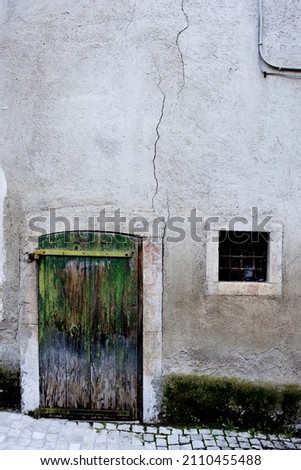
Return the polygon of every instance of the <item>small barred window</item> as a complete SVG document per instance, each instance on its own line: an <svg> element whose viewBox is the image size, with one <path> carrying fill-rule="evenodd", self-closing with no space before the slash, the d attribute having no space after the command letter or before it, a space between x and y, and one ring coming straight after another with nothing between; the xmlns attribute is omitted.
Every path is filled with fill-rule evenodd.
<svg viewBox="0 0 301 470"><path fill-rule="evenodd" d="M265 232L253 232L231 231L221 230L219 233L219 281L238 282L267 282L267 267L269 240L269 233Z"/></svg>

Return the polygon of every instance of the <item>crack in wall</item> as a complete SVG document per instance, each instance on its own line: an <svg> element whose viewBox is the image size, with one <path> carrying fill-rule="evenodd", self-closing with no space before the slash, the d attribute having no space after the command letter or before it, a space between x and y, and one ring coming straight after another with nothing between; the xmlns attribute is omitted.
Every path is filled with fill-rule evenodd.
<svg viewBox="0 0 301 470"><path fill-rule="evenodd" d="M178 93L179 94L181 93L185 85L186 80L185 73L185 67L183 54L179 44L180 36L188 29L189 25L189 18L187 13L184 7L184 0L181 0L181 9L186 20L186 25L183 29L178 32L176 39L176 43L180 56L182 67L182 84Z"/></svg>
<svg viewBox="0 0 301 470"><path fill-rule="evenodd" d="M163 118L165 105L166 96L161 87L160 88L160 83L157 85L160 91L163 96L163 100L162 100L160 116L156 126L156 132L157 136L154 145L154 151L152 163L153 163L153 172L155 183L155 190L154 194L152 198L152 209L155 210L155 199L158 193L159 189L159 181L158 179L156 166L157 152L158 143L161 137L159 130Z"/></svg>

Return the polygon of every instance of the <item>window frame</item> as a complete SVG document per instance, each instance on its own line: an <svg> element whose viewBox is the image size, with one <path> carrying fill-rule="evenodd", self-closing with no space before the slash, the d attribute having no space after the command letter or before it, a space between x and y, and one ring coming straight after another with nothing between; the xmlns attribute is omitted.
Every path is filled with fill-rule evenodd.
<svg viewBox="0 0 301 470"><path fill-rule="evenodd" d="M234 230L229 228L229 222L225 221L212 224L206 232L206 295L229 295L266 296L278 296L282 294L282 250L283 228L281 224L270 221L264 229L256 230L252 229L252 223L244 224L234 228L236 232L269 232L268 253L266 282L258 282L219 281L219 232L223 230L230 231Z"/></svg>

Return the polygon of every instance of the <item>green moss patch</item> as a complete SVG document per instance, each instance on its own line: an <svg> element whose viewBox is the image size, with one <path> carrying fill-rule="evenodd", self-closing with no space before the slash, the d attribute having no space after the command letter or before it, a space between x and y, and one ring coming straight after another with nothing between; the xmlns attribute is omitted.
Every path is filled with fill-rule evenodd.
<svg viewBox="0 0 301 470"><path fill-rule="evenodd" d="M186 375L173 375L165 377L164 383L164 391L161 417L164 422L172 425L183 426L230 427L242 430L253 429L259 431L278 433L283 432L293 431L296 423L301 416L301 387L296 385L277 386L269 383L257 383L240 380L236 378L221 378L208 376Z"/></svg>
<svg viewBox="0 0 301 470"><path fill-rule="evenodd" d="M20 409L20 376L19 371L8 370L8 369L1 365L0 366L0 409Z"/></svg>

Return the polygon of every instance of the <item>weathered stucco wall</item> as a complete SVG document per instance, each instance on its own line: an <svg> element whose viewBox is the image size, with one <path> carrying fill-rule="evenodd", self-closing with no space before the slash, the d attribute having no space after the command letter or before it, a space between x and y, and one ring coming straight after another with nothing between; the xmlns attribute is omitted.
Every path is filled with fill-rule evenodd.
<svg viewBox="0 0 301 470"><path fill-rule="evenodd" d="M187 232L183 241L168 241L166 237L178 238L179 234L166 227L164 242L163 323L163 373L188 372L238 376L284 383L301 381L300 271L299 267L301 218L300 212L301 140L300 76L264 76L259 67L257 50L258 10L256 1L212 0L103 0L1 1L1 126L3 133L1 160L7 184L4 225L5 273L3 292L4 314L0 324L2 360L19 363L17 330L20 326L20 340L29 356L37 353L32 331L28 304L33 305L35 270L29 275L24 253L31 250L28 237L38 236L38 227L45 230L87 228L88 218L93 216L92 228L98 228L96 218L103 207L111 214L118 208L127 219L120 228L129 232L128 220L133 216L158 217L184 217L186 222L173 221ZM204 222L209 216L225 220L239 215L252 222L252 207L258 208L259 221L268 216L283 228L282 296L232 296L208 295L206 288L206 237ZM299 67L301 2L264 0L263 4L264 20L264 47L268 58L274 62ZM197 226L198 242L192 239L189 217L193 208L202 220ZM49 208L66 221L50 221Z"/></svg>

